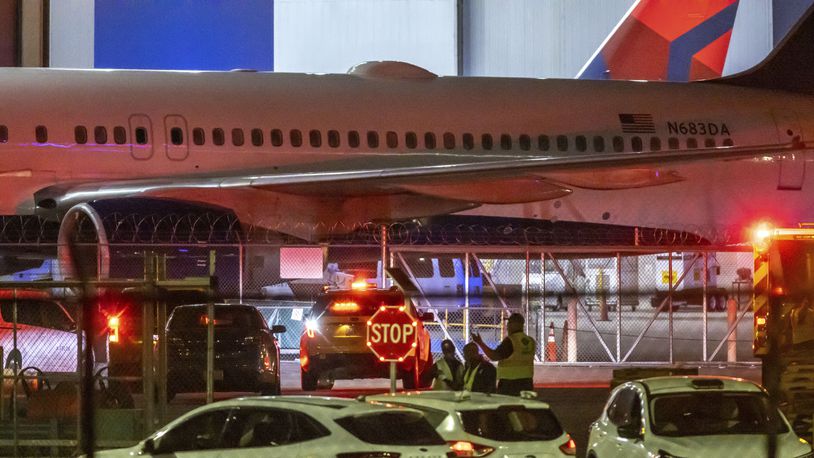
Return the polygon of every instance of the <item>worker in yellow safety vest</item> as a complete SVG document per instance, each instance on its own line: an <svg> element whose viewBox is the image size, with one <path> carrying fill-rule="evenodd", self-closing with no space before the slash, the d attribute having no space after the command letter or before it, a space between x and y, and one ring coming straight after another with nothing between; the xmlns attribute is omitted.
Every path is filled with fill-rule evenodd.
<svg viewBox="0 0 814 458"><path fill-rule="evenodd" d="M460 390L463 383L463 376L464 364L456 357L456 349L454 344L449 338L442 341L441 347L443 355L439 360L435 362L425 376L433 379L432 390Z"/></svg>
<svg viewBox="0 0 814 458"><path fill-rule="evenodd" d="M525 321L523 316L518 313L512 313L507 320L507 327L508 335L494 350L487 346L479 334L473 334L473 340L483 351L489 359L498 362L497 373L498 382L497 387L498 394L512 395L519 396L521 391L533 391L534 359L536 348L536 343L534 339L523 332Z"/></svg>

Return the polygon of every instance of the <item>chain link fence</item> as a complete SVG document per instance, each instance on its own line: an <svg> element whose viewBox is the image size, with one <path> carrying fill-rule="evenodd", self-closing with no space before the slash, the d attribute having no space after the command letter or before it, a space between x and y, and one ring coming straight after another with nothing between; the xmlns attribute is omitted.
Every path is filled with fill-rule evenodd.
<svg viewBox="0 0 814 458"><path fill-rule="evenodd" d="M421 312L432 312L433 320L423 323L430 335L432 353L438 358L442 339L452 339L459 351L477 333L493 348L506 336L505 320L513 311L525 315L527 330L538 342L537 360L542 364L575 365L665 363L714 364L756 361L751 352L751 251L717 248L709 238L695 234L636 228L571 227L560 223L534 226L414 223L330 228L318 243L309 243L265 229L240 227L233 218L209 214L150 218L118 215L105 218L108 240L103 245L80 225L74 245L75 263L67 267L56 242L58 227L40 219L21 217L0 220L0 256L4 261L0 287L0 349L3 365L0 402L0 455L48 455L72 453L83 440L81 405L92 392L95 421L93 444L104 447L130 444L194 406L235 393L277 393L282 387L278 359L292 362L283 371L299 370L301 340L310 311L325 287L348 288L355 280L386 288L393 284L383 271L397 268L416 287L410 298ZM93 297L76 293L83 289L69 281L78 274L97 283ZM85 368L82 348L91 332L92 366ZM83 371L88 372L92 388L83 383Z"/></svg>

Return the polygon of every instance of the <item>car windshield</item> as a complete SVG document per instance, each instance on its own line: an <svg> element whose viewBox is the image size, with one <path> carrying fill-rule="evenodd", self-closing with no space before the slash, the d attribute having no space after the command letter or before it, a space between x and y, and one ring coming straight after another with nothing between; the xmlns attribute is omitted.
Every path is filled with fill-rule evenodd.
<svg viewBox="0 0 814 458"><path fill-rule="evenodd" d="M368 443L382 445L441 445L446 443L443 439L419 412L395 412L380 412L358 416L353 416L336 419L337 423L357 438Z"/></svg>
<svg viewBox="0 0 814 458"><path fill-rule="evenodd" d="M771 420L769 413L771 408L767 397L761 393L709 392L692 392L655 396L651 402L652 426L654 434L666 436L688 436L707 435L784 433L789 430L778 414Z"/></svg>
<svg viewBox="0 0 814 458"><path fill-rule="evenodd" d="M258 329L263 327L264 323L258 313L253 309L245 307L221 306L215 306L214 327L229 327ZM168 324L168 329L172 330L185 329L195 329L207 326L207 311L206 307L178 307L173 312Z"/></svg>
<svg viewBox="0 0 814 458"><path fill-rule="evenodd" d="M522 406L513 406L494 409L471 410L459 412L466 432L487 439L512 442L553 440L561 436L563 431L557 419L549 409L542 409L538 408L528 409Z"/></svg>

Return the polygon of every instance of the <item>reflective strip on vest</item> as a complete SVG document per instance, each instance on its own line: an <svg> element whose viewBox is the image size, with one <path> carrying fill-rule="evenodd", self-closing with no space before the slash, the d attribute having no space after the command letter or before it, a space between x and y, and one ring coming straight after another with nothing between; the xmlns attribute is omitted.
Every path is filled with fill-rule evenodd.
<svg viewBox="0 0 814 458"><path fill-rule="evenodd" d="M514 380L518 379L533 378L534 369L533 365L536 347L534 339L522 332L518 332L511 334L508 338L512 341L513 352L508 358L498 361L497 374L498 379Z"/></svg>
<svg viewBox="0 0 814 458"><path fill-rule="evenodd" d="M480 367L480 363L477 365L470 368L468 372L465 373L464 380L464 384L463 389L467 391L472 391L472 388L475 378L477 372Z"/></svg>
<svg viewBox="0 0 814 458"><path fill-rule="evenodd" d="M436 362L437 374L432 387L433 390L446 390L450 389L449 385L444 381L448 381L450 384L455 380L453 376L452 371L447 362L443 357L440 360Z"/></svg>

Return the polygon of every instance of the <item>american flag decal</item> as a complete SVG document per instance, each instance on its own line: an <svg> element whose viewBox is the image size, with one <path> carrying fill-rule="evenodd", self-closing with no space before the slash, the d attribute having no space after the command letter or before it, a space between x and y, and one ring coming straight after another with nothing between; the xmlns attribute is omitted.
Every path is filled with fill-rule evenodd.
<svg viewBox="0 0 814 458"><path fill-rule="evenodd" d="M619 117L623 133L637 134L648 133L656 134L655 125L651 114L636 114L620 113Z"/></svg>

